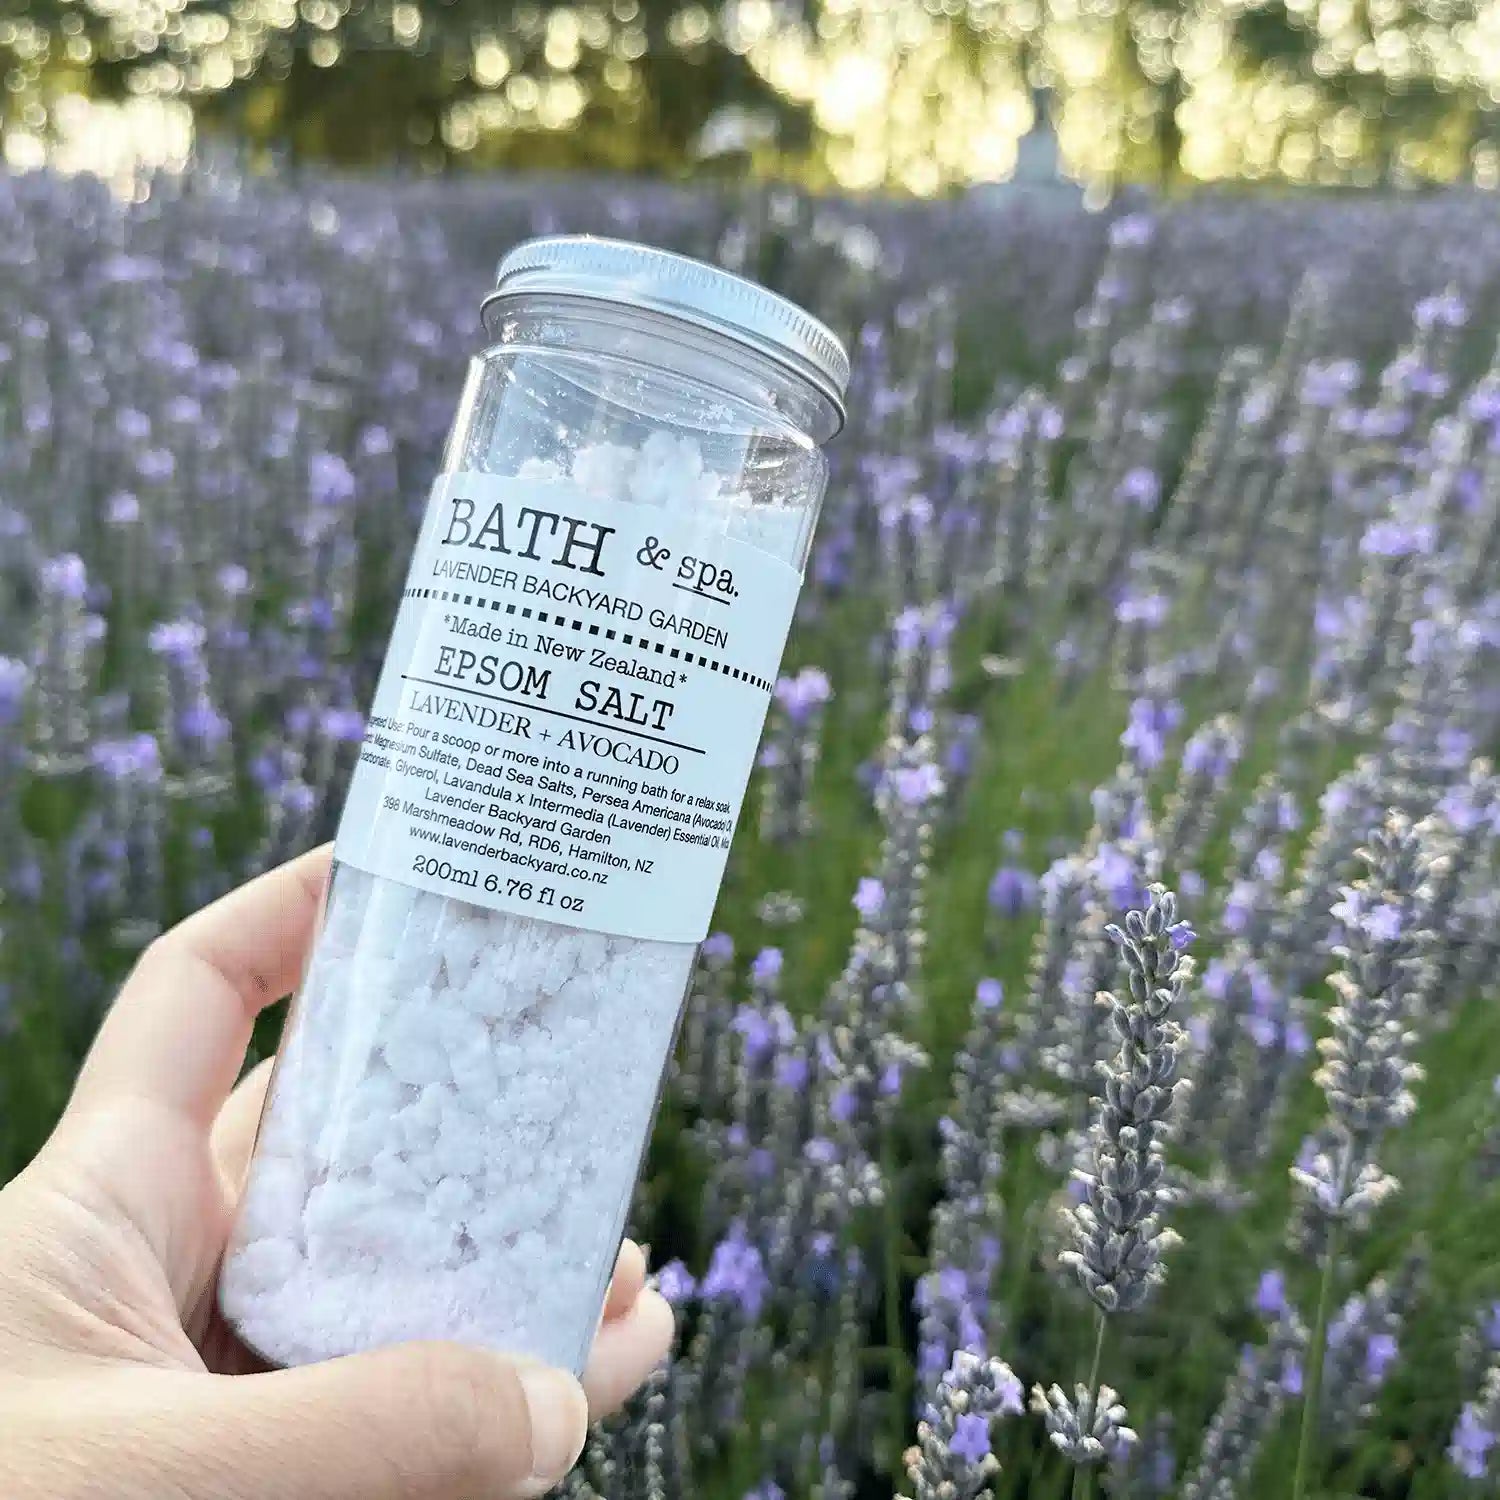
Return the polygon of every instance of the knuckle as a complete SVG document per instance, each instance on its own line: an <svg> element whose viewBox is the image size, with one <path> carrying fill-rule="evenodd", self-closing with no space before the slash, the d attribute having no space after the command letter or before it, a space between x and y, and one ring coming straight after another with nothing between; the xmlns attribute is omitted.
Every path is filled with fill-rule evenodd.
<svg viewBox="0 0 1500 1500"><path fill-rule="evenodd" d="M149 941L139 954L133 970L139 974L149 974L171 961L172 956L178 945L177 930L174 926L158 934Z"/></svg>
<svg viewBox="0 0 1500 1500"><path fill-rule="evenodd" d="M506 1477L503 1460L517 1389L514 1375L485 1353L457 1345L439 1343L425 1346L410 1366L408 1399L417 1415L418 1442L412 1457L418 1483L413 1495L425 1497L428 1491L420 1487L436 1476L455 1478L477 1500Z"/></svg>

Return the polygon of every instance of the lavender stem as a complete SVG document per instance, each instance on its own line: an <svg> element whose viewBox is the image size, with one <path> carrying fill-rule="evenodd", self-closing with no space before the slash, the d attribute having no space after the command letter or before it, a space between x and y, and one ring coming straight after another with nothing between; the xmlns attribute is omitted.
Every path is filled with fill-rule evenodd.
<svg viewBox="0 0 1500 1500"><path fill-rule="evenodd" d="M1108 1327L1108 1320L1103 1310L1099 1308L1096 1312L1096 1336L1091 1366L1087 1382L1089 1397L1087 1410L1091 1419L1098 1401L1102 1358ZM1094 1487L1094 1465L1082 1464L1074 1467L1072 1490L1073 1500L1092 1500Z"/></svg>
<svg viewBox="0 0 1500 1500"><path fill-rule="evenodd" d="M904 1449L911 1404L903 1346L900 1252L902 1225L896 1156L892 1140L893 1126L888 1118L882 1133L882 1173L884 1180L883 1227L884 1319L889 1358L890 1401L892 1430L895 1441L894 1452L899 1456Z"/></svg>
<svg viewBox="0 0 1500 1500"><path fill-rule="evenodd" d="M1342 1225L1336 1221L1330 1227L1323 1263L1319 1295L1309 1353L1296 1462L1291 1496L1293 1500L1303 1500L1313 1446L1318 1428L1318 1412L1326 1351L1328 1322L1332 1303L1335 1268L1339 1251Z"/></svg>

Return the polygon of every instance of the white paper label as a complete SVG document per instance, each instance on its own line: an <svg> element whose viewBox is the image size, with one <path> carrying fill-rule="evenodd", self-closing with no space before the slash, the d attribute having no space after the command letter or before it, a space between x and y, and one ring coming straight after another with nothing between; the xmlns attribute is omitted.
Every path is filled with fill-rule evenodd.
<svg viewBox="0 0 1500 1500"><path fill-rule="evenodd" d="M461 472L439 478L429 503L338 832L336 857L374 874L500 910L619 935L673 942L698 942L706 935L801 581L795 568L720 532L708 517L588 496L574 485Z"/></svg>

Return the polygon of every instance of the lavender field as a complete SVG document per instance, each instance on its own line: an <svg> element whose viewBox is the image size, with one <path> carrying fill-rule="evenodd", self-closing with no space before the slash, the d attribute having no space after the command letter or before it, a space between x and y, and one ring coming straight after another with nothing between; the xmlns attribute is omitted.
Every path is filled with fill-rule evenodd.
<svg viewBox="0 0 1500 1500"><path fill-rule="evenodd" d="M143 945L182 913L330 833L493 264L521 236L557 228L640 236L761 276L834 322L856 355L850 413L785 668L633 1219L681 1321L678 1356L584 1454L569 1500L1016 1500L1500 1495L1500 846L1500 421L1500 221L1483 195L1130 205L1096 216L1043 194L981 206L854 206L771 193L714 197L615 181L184 178L128 206L94 184L0 175L0 1172L14 1173L47 1134L112 990Z"/></svg>

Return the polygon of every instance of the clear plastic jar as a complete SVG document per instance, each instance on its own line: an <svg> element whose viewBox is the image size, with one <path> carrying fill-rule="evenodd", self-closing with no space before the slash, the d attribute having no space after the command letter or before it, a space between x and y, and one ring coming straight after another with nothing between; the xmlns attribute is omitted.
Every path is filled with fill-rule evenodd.
<svg viewBox="0 0 1500 1500"><path fill-rule="evenodd" d="M823 444L838 428L848 363L832 334L787 302L713 268L636 245L564 238L529 243L505 258L485 314L492 345L473 362L416 549L336 843L334 871L316 944L286 1026L218 1296L228 1324L264 1360L288 1366L412 1338L457 1338L581 1370L593 1338L698 947L706 932L824 490Z"/></svg>

